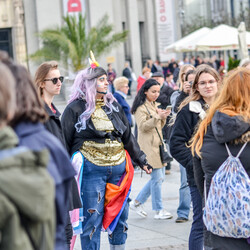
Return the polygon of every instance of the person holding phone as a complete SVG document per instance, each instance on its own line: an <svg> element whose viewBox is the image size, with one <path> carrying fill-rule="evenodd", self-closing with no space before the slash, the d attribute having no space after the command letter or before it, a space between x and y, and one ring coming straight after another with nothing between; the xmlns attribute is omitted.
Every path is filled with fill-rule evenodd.
<svg viewBox="0 0 250 250"><path fill-rule="evenodd" d="M172 107L172 105L168 105L166 108L166 110L167 110L171 111Z"/></svg>
<svg viewBox="0 0 250 250"><path fill-rule="evenodd" d="M135 99L131 109L132 114L134 114L138 129L138 142L143 151L146 153L149 164L153 166L153 170L151 176L151 178L142 189L135 199L131 202L130 207L131 209L136 211L138 215L145 218L147 214L142 205L146 202L150 195L152 196L152 208L155 212L154 219L160 220L165 219L172 219L172 214L165 210L162 203L162 186L165 176L165 169L163 164L161 161L159 147L161 145L162 129L166 122L166 119L170 112L163 109L158 108L159 103L155 102L160 94L160 83L154 79L151 78L146 81L139 91Z"/></svg>

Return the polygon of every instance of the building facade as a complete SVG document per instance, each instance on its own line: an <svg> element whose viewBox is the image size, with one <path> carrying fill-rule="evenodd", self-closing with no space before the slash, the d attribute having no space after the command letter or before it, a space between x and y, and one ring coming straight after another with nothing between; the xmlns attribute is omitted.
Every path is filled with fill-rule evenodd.
<svg viewBox="0 0 250 250"><path fill-rule="evenodd" d="M94 26L106 13L109 17L109 21L114 27L114 32L119 32L125 30L129 31L128 39L125 43L113 49L107 54L98 59L105 69L108 62L112 62L115 69L121 74L125 61L130 61L132 67L137 76L139 75L144 64L147 59L155 60L158 59L163 62L177 56L175 54L163 54L163 48L181 37L186 23L191 23L195 16L200 16L207 20L211 20L216 23L221 21L226 16L231 23L234 17L246 14L246 8L250 8L250 0L101 0L4 0L0 0L0 49L5 50L18 62L28 67L33 75L37 66L29 59L29 55L34 53L41 45L37 35L38 33L47 28L59 27L63 24L62 17L67 14L81 12L87 16L87 27Z"/></svg>
<svg viewBox="0 0 250 250"><path fill-rule="evenodd" d="M42 0L0 0L0 49L6 50L16 61L27 65L32 74L37 66L29 59L29 55L35 52L41 46L37 34L47 28L60 27L62 24L62 17L69 12L75 12L80 11L86 15L88 27L94 26L106 13L109 17L109 21L114 27L114 32L119 32L123 30L129 30L128 38L126 42L118 47L113 49L106 55L98 59L105 69L108 62L112 62L120 75L126 61L130 61L132 67L136 74L140 74L142 67L147 59L157 60L168 60L172 55L163 55L163 47L175 41L177 37L175 18L175 0L105 0L101 1L97 0ZM172 15L171 20L168 16ZM5 35L1 35L3 31Z"/></svg>
<svg viewBox="0 0 250 250"><path fill-rule="evenodd" d="M24 14L23 4L22 0L0 0L0 49L8 52L10 56L23 65L27 66L27 51L25 31Z"/></svg>

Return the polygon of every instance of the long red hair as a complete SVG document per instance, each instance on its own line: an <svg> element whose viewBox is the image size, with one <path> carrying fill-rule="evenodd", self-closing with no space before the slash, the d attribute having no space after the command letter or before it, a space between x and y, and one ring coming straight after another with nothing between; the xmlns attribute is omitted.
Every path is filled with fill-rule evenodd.
<svg viewBox="0 0 250 250"><path fill-rule="evenodd" d="M243 68L239 68L235 70L230 72L229 72L228 76L225 77L223 81L223 86L219 95L209 109L208 113L205 119L201 123L196 133L191 140L190 146L193 156L195 152L201 157L200 151L202 147L203 143L204 134L206 134L208 125L210 124L214 115L217 110L226 114L230 116L241 116L244 121L250 122L250 70Z"/></svg>

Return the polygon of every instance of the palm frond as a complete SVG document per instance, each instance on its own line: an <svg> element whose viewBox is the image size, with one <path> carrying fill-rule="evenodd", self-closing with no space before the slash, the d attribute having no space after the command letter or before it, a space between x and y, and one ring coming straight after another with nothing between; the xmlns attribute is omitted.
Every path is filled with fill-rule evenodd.
<svg viewBox="0 0 250 250"><path fill-rule="evenodd" d="M119 33L113 33L113 25L108 23L108 16L106 15L101 18L95 27L92 27L87 33L86 26L86 17L79 14L79 16L69 16L63 17L64 24L61 28L49 29L44 30L39 35L43 47L29 57L33 60L39 61L50 60L56 60L61 61L64 63L70 63L70 65L75 72L85 67L90 50L94 51L96 58L107 52L115 46L126 40L128 32L124 31Z"/></svg>

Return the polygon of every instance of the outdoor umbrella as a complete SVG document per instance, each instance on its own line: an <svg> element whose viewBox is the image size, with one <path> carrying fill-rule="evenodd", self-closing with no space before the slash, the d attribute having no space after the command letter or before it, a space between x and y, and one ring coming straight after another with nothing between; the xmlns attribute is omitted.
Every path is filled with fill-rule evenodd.
<svg viewBox="0 0 250 250"><path fill-rule="evenodd" d="M165 53L180 52L184 52L195 51L196 47L196 42L202 37L209 33L211 29L206 27L203 27L193 32L177 41L164 48Z"/></svg>
<svg viewBox="0 0 250 250"><path fill-rule="evenodd" d="M207 34L200 39L196 44L196 50L199 51L205 51L224 50L230 50L237 49L239 48L238 35L238 31L236 28L226 25L222 24L214 28ZM246 31L246 43L249 48L250 46L250 33Z"/></svg>

